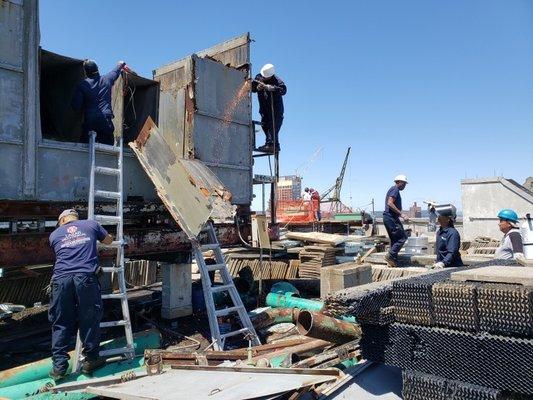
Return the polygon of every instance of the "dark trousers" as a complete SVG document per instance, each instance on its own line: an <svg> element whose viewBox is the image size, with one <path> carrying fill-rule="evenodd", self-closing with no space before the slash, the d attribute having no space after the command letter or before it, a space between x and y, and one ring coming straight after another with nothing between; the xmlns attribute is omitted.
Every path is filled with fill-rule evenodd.
<svg viewBox="0 0 533 400"><path fill-rule="evenodd" d="M387 214L383 214L383 221L389 237L391 244L389 252L393 258L397 258L399 252L407 240L407 236L400 220L391 216Z"/></svg>
<svg viewBox="0 0 533 400"><path fill-rule="evenodd" d="M88 143L89 139L89 131L94 131L97 133L96 138L96 142L100 143L114 145L114 138L113 134L115 129L112 120L112 116L102 114L98 114L88 120L84 124L84 141Z"/></svg>
<svg viewBox="0 0 533 400"><path fill-rule="evenodd" d="M278 150L280 149L279 140L279 132L283 122L283 117L276 117L274 122L275 130L272 122L272 118L269 116L262 116L261 123L262 128L266 136L265 145L274 145L275 142Z"/></svg>
<svg viewBox="0 0 533 400"><path fill-rule="evenodd" d="M98 358L100 339L100 330L99 326L102 315L102 304L100 286L97 276L91 273L75 273L53 279L52 284L51 301L49 311L49 320L52 324L52 358L54 369L63 373L67 370L69 357L68 352L71 338L76 334L78 327L80 332L80 338L83 344L83 353L89 360Z"/></svg>

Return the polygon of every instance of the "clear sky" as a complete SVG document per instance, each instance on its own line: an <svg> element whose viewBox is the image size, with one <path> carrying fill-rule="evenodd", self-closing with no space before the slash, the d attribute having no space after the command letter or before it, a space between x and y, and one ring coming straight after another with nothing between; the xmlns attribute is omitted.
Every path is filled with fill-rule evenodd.
<svg viewBox="0 0 533 400"><path fill-rule="evenodd" d="M149 77L154 68L248 31L254 40L251 54L255 74L264 63L272 62L288 87L285 103L285 119L281 134L281 173L290 175L322 145L324 150L306 172L303 184L322 190L334 184L348 146L353 148L343 190L343 201L354 206L363 205L375 197L378 211L383 208L384 195L396 174L405 173L411 182L403 193L404 205L429 199L460 205L460 179L501 175L522 182L533 173L533 2L529 0L473 0L275 1L103 1L40 0L41 44L48 50L75 57L96 59L103 71L110 68L121 58L142 75ZM256 164L255 173L268 173L264 160Z"/></svg>

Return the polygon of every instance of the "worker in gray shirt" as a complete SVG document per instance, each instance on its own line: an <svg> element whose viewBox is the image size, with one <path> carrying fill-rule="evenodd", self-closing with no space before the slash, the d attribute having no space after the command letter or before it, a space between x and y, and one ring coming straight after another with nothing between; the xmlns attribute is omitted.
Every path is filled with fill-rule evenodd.
<svg viewBox="0 0 533 400"><path fill-rule="evenodd" d="M502 209L498 214L500 231L504 234L500 244L495 253L495 259L512 259L519 260L524 259L523 251L523 243L521 234L518 225L519 220L516 212L511 209Z"/></svg>

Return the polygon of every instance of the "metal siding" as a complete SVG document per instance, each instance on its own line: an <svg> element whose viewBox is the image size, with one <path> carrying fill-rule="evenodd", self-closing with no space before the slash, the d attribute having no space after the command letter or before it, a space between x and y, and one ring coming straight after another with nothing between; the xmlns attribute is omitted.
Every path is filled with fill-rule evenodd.
<svg viewBox="0 0 533 400"><path fill-rule="evenodd" d="M250 204L251 200L252 180L251 172L247 171L224 167L208 166L209 168L232 193L232 204L245 205Z"/></svg>
<svg viewBox="0 0 533 400"><path fill-rule="evenodd" d="M86 201L88 193L88 177L89 173L87 145L78 144L55 146L49 142L47 146L40 146L38 153L38 199L46 201ZM124 168L125 174L124 189L127 196L141 196L146 200L153 200L157 197L152 184L132 154L124 154ZM114 182L115 178L110 176L98 176L97 182L98 189L111 190L117 186ZM114 167L114 156L97 154L98 165Z"/></svg>
<svg viewBox="0 0 533 400"><path fill-rule="evenodd" d="M0 69L3 64L21 69L22 69L23 55L23 7L12 2L3 0L5 1L0 1Z"/></svg>
<svg viewBox="0 0 533 400"><path fill-rule="evenodd" d="M5 140L22 140L24 122L23 119L24 114L23 109L23 92L24 88L23 81L23 75L17 72L12 71L0 68L0 91L1 95L0 108L0 141Z"/></svg>
<svg viewBox="0 0 533 400"><path fill-rule="evenodd" d="M0 159L2 166L0 176L0 186L1 190L0 194L0 198L17 200L21 198L22 192L22 145L0 144Z"/></svg>

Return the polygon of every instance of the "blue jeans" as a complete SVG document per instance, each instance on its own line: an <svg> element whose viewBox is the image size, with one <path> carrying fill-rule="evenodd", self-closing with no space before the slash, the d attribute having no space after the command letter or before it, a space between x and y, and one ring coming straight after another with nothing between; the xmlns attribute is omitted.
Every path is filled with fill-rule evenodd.
<svg viewBox="0 0 533 400"><path fill-rule="evenodd" d="M100 340L100 330L99 326L103 311L100 287L97 276L92 273L75 273L52 279L51 301L49 311L49 320L52 324L52 358L54 370L61 372L66 372L69 358L68 351L71 338L76 334L78 327L80 332L80 338L83 344L83 354L89 359L98 359Z"/></svg>
<svg viewBox="0 0 533 400"><path fill-rule="evenodd" d="M391 244L389 252L391 256L395 259L397 258L399 252L407 240L407 236L405 232L402 224L399 218L395 218L387 214L383 214L383 221L388 235L390 240Z"/></svg>

